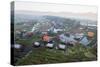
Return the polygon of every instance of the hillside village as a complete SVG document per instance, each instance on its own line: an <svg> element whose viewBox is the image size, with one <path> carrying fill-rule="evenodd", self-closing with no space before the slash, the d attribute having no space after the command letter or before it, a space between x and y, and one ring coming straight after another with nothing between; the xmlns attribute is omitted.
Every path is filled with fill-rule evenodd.
<svg viewBox="0 0 100 67"><path fill-rule="evenodd" d="M69 18L65 18L53 16L44 16L40 19L28 22L15 23L14 36L15 34L15 43L16 44L12 45L12 49L13 47L15 51L14 57L16 58L14 62L15 62L15 65L32 64L36 64L51 63L56 62L54 63L64 62L68 62L83 61L87 61L96 60L97 58L97 53L96 55L97 49L97 24L92 24L97 22L96 21L92 21L93 23L91 23L91 19L83 22L83 20L78 20ZM81 24L84 23L85 22L85 24ZM41 55L41 59L40 57Z"/></svg>

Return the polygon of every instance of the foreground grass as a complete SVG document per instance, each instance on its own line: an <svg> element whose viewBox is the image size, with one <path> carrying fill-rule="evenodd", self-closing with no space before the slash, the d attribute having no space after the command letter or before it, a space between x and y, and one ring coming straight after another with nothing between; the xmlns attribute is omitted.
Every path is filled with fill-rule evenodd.
<svg viewBox="0 0 100 67"><path fill-rule="evenodd" d="M42 48L33 48L31 53L27 56L22 59L21 59L15 64L18 65L26 65L37 64L41 64L56 63L60 63L71 62L75 62L79 61L77 62L82 61L90 61L97 60L96 49L91 47L88 47L88 48L81 45L79 45L72 47L68 48L66 52L59 50L54 49Z"/></svg>

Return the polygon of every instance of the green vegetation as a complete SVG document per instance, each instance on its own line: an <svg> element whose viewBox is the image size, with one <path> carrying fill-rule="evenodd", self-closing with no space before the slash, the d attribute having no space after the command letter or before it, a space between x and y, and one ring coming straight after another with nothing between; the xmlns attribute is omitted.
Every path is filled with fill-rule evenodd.
<svg viewBox="0 0 100 67"><path fill-rule="evenodd" d="M79 45L72 47L68 48L66 52L59 50L54 49L40 48L34 48L36 49L33 48L31 53L27 56L26 56L22 59L20 59L16 64L16 65L20 65L35 64L42 64L53 63L57 63L70 62L74 62L79 61L77 62L82 61L90 61L98 59L97 58L95 54L93 52L94 48L89 47L87 48L81 45Z"/></svg>
<svg viewBox="0 0 100 67"><path fill-rule="evenodd" d="M31 46L34 40L35 41L40 40L40 36L36 35L32 36L31 38L21 39L20 38L16 40L16 43L18 43L22 45Z"/></svg>

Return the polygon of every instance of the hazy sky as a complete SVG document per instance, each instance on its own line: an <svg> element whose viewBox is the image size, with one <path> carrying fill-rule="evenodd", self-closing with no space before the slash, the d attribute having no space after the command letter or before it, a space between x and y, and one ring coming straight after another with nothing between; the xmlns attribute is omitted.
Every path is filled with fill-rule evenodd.
<svg viewBox="0 0 100 67"><path fill-rule="evenodd" d="M55 4L41 3L27 2L16 1L15 4L15 10L21 10L34 11L39 11L52 12L72 12L79 13L90 12L97 13L97 7L91 6L84 6L80 5L82 6L78 5L69 5L59 4Z"/></svg>

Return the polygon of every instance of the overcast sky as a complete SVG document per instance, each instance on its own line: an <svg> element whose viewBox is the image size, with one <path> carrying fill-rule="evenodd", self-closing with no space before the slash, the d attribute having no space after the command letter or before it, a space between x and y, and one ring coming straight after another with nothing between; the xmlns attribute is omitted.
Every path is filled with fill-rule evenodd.
<svg viewBox="0 0 100 67"><path fill-rule="evenodd" d="M97 7L93 6L84 6L80 5L82 6L78 5L69 5L59 4L55 4L41 3L27 2L20 1L16 1L15 4L15 10L19 10L32 11L37 11L50 12L68 12L81 13L88 12L97 13Z"/></svg>

